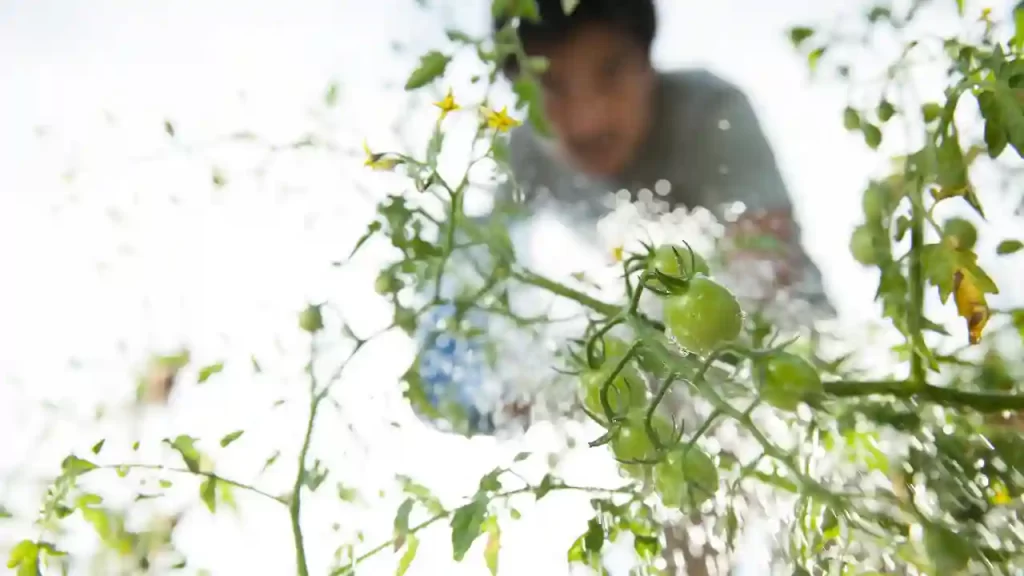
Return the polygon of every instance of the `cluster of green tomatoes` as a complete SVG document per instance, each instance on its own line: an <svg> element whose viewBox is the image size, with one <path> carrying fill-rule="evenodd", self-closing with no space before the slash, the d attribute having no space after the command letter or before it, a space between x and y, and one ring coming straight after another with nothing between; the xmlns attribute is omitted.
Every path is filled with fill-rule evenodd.
<svg viewBox="0 0 1024 576"><path fill-rule="evenodd" d="M632 347L620 338L602 333L596 343L597 352L581 362L582 403L589 413L606 414L602 393L615 418L607 424L616 428L608 444L626 474L640 477L648 470L665 506L692 508L712 497L718 489L719 479L715 460L695 443L684 441L668 416L654 412L648 421L650 394L637 362L621 362ZM744 314L736 297L729 289L712 279L706 259L688 247L665 245L650 250L644 257L643 287L663 298L663 321L666 330L685 351L705 357L739 339L744 326ZM782 350L751 358L759 400L784 411L794 411L804 398L821 392L822 384L818 371L801 356ZM647 423L653 430L657 439L653 439Z"/></svg>

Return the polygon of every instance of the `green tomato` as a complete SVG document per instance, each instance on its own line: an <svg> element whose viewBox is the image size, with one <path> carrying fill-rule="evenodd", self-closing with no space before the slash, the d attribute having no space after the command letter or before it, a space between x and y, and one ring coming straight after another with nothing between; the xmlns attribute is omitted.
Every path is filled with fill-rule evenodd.
<svg viewBox="0 0 1024 576"><path fill-rule="evenodd" d="M621 429L618 435L610 444L614 456L620 460L649 460L657 457L657 450L646 429L645 422L645 415L643 410L636 410L628 419L628 423ZM674 441L674 431L670 422L663 418L656 416L651 421L664 447ZM628 474L635 477L642 477L644 466L637 464L628 464L622 463L621 468Z"/></svg>
<svg viewBox="0 0 1024 576"><path fill-rule="evenodd" d="M669 454L666 459L654 467L654 483L666 507L680 508L698 506L715 495L719 486L719 474L714 462L709 455L695 445L687 449L681 448Z"/></svg>
<svg viewBox="0 0 1024 576"><path fill-rule="evenodd" d="M309 305L300 313L299 320L299 325L302 330L311 333L319 332L324 326L320 306L313 305Z"/></svg>
<svg viewBox="0 0 1024 576"><path fill-rule="evenodd" d="M707 354L724 343L734 340L740 333L743 322L743 314L737 299L728 289L704 276L698 275L692 279L684 293L668 297L664 306L664 320L670 333L684 349L701 354Z"/></svg>
<svg viewBox="0 0 1024 576"><path fill-rule="evenodd" d="M608 392L608 401L612 409L617 415L625 411L645 406L647 399L647 392L645 383L633 367L627 366L614 378ZM591 411L599 415L604 416L604 409L600 400L600 393L610 371L611 367L587 371L582 374L582 383L584 387L584 405Z"/></svg>
<svg viewBox="0 0 1024 576"><path fill-rule="evenodd" d="M953 217L945 222L943 228L943 233L955 242L955 248L963 250L972 250L976 244L978 237L978 233L976 228L970 221L957 217Z"/></svg>
<svg viewBox="0 0 1024 576"><path fill-rule="evenodd" d="M866 266L877 265L879 260L876 248L875 232L868 225L860 225L854 231L851 237L850 244L850 250L855 260L860 263Z"/></svg>
<svg viewBox="0 0 1024 576"><path fill-rule="evenodd" d="M709 267L706 261L701 255L685 246L669 245L663 245L656 249L648 265L649 270L655 270L670 276L690 278L697 274L710 275ZM656 279L651 282L656 286L660 284Z"/></svg>
<svg viewBox="0 0 1024 576"><path fill-rule="evenodd" d="M605 414L599 398L604 383L610 373L626 354L630 346L621 339L611 336L603 336L603 362L596 368L585 368L582 374L582 382L584 389L584 405L590 410L600 415ZM645 405L647 398L646 384L633 362L628 362L616 376L608 394L608 400L613 410L618 414L636 407ZM601 351L599 343L597 352Z"/></svg>
<svg viewBox="0 0 1024 576"><path fill-rule="evenodd" d="M804 396L823 392L823 387L819 374L811 364L799 356L788 352L779 352L764 361L761 366L760 398L769 404L783 410L794 412Z"/></svg>

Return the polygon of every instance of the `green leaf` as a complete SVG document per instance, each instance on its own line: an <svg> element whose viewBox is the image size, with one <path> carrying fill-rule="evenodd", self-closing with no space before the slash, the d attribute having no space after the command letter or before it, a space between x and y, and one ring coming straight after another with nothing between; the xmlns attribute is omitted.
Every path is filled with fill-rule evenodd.
<svg viewBox="0 0 1024 576"><path fill-rule="evenodd" d="M185 464L190 472L194 473L198 473L200 469L199 467L200 455L194 445L197 439L187 435L179 435L172 441L168 439L163 440L181 455Z"/></svg>
<svg viewBox="0 0 1024 576"><path fill-rule="evenodd" d="M140 446L140 442L139 441L135 441L132 445L132 450L137 452Z"/></svg>
<svg viewBox="0 0 1024 576"><path fill-rule="evenodd" d="M520 452L514 457L513 462L521 462L529 458L533 454L530 452Z"/></svg>
<svg viewBox="0 0 1024 576"><path fill-rule="evenodd" d="M412 73L409 77L405 85L405 90L410 91L423 87L443 75L451 58L440 52L431 50L421 57L418 67Z"/></svg>
<svg viewBox="0 0 1024 576"><path fill-rule="evenodd" d="M892 118L895 113L895 107L888 101L884 99L879 104L876 112L879 120L884 123L885 122Z"/></svg>
<svg viewBox="0 0 1024 576"><path fill-rule="evenodd" d="M1000 242L996 249L997 254L1002 255L1007 255L1012 254L1024 249L1024 242L1018 240L1012 239Z"/></svg>
<svg viewBox="0 0 1024 576"><path fill-rule="evenodd" d="M524 107L528 108L527 118L531 125L542 135L550 133L550 128L544 115L542 101L542 95L538 82L533 79L525 76L517 79L513 84L513 90L517 97L516 109L521 111Z"/></svg>
<svg viewBox="0 0 1024 576"><path fill-rule="evenodd" d="M992 90L985 90L978 93L976 98L981 114L985 121L984 130L984 138L988 155L992 158L998 157L1005 149L1009 141L1007 128L1005 122L1000 100Z"/></svg>
<svg viewBox="0 0 1024 576"><path fill-rule="evenodd" d="M515 15L521 18L533 21L535 22L540 20L540 14L539 9L535 0L517 0L512 3L518 9ZM567 0L563 0L563 6L565 1Z"/></svg>
<svg viewBox="0 0 1024 576"><path fill-rule="evenodd" d="M849 131L859 130L861 124L861 119L859 113L851 107L846 107L843 112L843 120L844 128Z"/></svg>
<svg viewBox="0 0 1024 576"><path fill-rule="evenodd" d="M814 30L812 28L801 26L791 28L788 32L788 35L791 42L795 48L799 48L803 42L809 38L814 34Z"/></svg>
<svg viewBox="0 0 1024 576"><path fill-rule="evenodd" d="M937 119L942 115L943 107L937 103L931 102L923 105L922 108L922 115L925 122L929 123Z"/></svg>
<svg viewBox="0 0 1024 576"><path fill-rule="evenodd" d="M238 430L224 436L220 441L220 447L225 448L236 440L244 434L244 430Z"/></svg>
<svg viewBox="0 0 1024 576"><path fill-rule="evenodd" d="M1014 11L1015 33L1013 41L1014 45L1019 49L1024 49L1024 4L1018 4Z"/></svg>
<svg viewBox="0 0 1024 576"><path fill-rule="evenodd" d="M446 35L450 41L454 42L467 44L471 44L475 43L472 37L461 31L453 29L448 29L450 30L446 30Z"/></svg>
<svg viewBox="0 0 1024 576"><path fill-rule="evenodd" d="M405 551L399 561L396 571L396 576L404 576L416 556L418 549L419 541L415 534L409 534L406 539L405 546Z"/></svg>
<svg viewBox="0 0 1024 576"><path fill-rule="evenodd" d="M72 455L68 455L62 463L62 471L66 474L72 476L77 476L98 468L97 465L87 460L82 459Z"/></svg>
<svg viewBox="0 0 1024 576"><path fill-rule="evenodd" d="M99 455L104 445L106 439L102 439L94 445L91 449L92 453L95 455Z"/></svg>
<svg viewBox="0 0 1024 576"><path fill-rule="evenodd" d="M173 485L172 481L164 479L160 479L159 482L160 487L164 488L165 489L171 488Z"/></svg>
<svg viewBox="0 0 1024 576"><path fill-rule="evenodd" d="M7 564L7 568L13 568L18 566L26 560L30 560L34 562L38 556L38 548L35 542L26 539L19 542L11 549Z"/></svg>
<svg viewBox="0 0 1024 576"><path fill-rule="evenodd" d="M409 530L409 517L415 502L412 498L408 498L401 504L396 513L393 524L393 538L396 540L395 549L400 548Z"/></svg>
<svg viewBox="0 0 1024 576"><path fill-rule="evenodd" d="M968 548L968 543L961 537L947 528L937 525L927 526L924 532L924 542L927 553L935 568L937 574L955 574L967 567L972 553Z"/></svg>
<svg viewBox="0 0 1024 576"><path fill-rule="evenodd" d="M444 131L441 130L440 124L436 124L433 132L427 146L426 161L427 166L432 167L436 167L437 160L442 148L444 137Z"/></svg>
<svg viewBox="0 0 1024 576"><path fill-rule="evenodd" d="M498 568L498 558L501 545L500 541L501 537L501 533L500 528L495 517L492 517L487 520L486 531L488 535L484 552L485 562L490 572L491 576L497 576Z"/></svg>
<svg viewBox="0 0 1024 576"><path fill-rule="evenodd" d="M457 562L461 562L472 545L481 532L481 528L487 516L487 500L479 496L471 502L459 508L454 512L450 524L452 532L453 559Z"/></svg>
<svg viewBox="0 0 1024 576"><path fill-rule="evenodd" d="M865 142L873 150L878 148L882 140L882 134L879 128L869 123L864 122L861 128L863 133Z"/></svg>
<svg viewBox="0 0 1024 576"><path fill-rule="evenodd" d="M958 11L958 15L962 17L964 15L965 7L965 0L956 0L957 9Z"/></svg>
<svg viewBox="0 0 1024 576"><path fill-rule="evenodd" d="M199 370L198 377L198 383L204 383L212 376L223 371L224 367L223 362L219 362L204 367Z"/></svg>
<svg viewBox="0 0 1024 576"><path fill-rule="evenodd" d="M499 468L494 470L493 470L486 475L482 477L479 483L478 489L480 493L489 492L495 492L501 490L502 486L499 477L503 470Z"/></svg>
<svg viewBox="0 0 1024 576"><path fill-rule="evenodd" d="M213 476L208 476L202 483L200 487L200 497L212 514L216 512L217 478Z"/></svg>
<svg viewBox="0 0 1024 576"><path fill-rule="evenodd" d="M808 64L809 68L812 73L816 71L821 58L826 52L827 48L823 46L816 49L810 52L808 56Z"/></svg>
<svg viewBox="0 0 1024 576"><path fill-rule="evenodd" d="M555 484L555 478L549 473L544 476L535 491L536 500L539 500L549 493L553 488Z"/></svg>

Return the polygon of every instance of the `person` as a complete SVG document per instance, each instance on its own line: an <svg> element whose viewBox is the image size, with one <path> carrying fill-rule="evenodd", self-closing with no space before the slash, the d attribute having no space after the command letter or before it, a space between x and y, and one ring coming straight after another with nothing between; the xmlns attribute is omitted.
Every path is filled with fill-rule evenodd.
<svg viewBox="0 0 1024 576"><path fill-rule="evenodd" d="M635 200L643 189L654 191L672 206L704 207L724 219L726 209L742 203L743 213L729 229L734 234L769 234L784 245L781 258L773 258L775 288L784 288L827 316L834 313L824 290L820 271L802 248L800 227L772 150L748 98L739 88L707 70L658 71L650 60L656 29L654 0L581 0L569 16L564 13L560 0L537 0L539 21L520 20L515 29L527 55L545 57L550 65L540 76L543 111L553 134L546 136L527 124L513 130L510 140L510 163L515 185L504 187L497 201L530 207L550 201L585 217L598 218L605 209L601 199L607 194L626 189ZM519 62L511 56L504 65L505 76L514 81L519 76ZM508 22L500 17L493 22L497 31Z"/></svg>
<svg viewBox="0 0 1024 576"><path fill-rule="evenodd" d="M673 206L705 207L725 222L725 208L741 202L745 210L729 229L734 236L752 232L767 234L779 240L784 249L775 260L775 288L788 290L828 315L834 313L823 288L821 273L802 247L801 230L774 155L750 101L739 88L707 70L660 71L652 64L651 51L657 25L653 0L580 0L571 14L564 14L561 0L536 0L540 19L517 21L515 30L527 55L546 57L549 66L539 77L544 114L551 131L546 136L527 123L511 132L509 150L513 185L504 187L497 202L518 204L528 210L548 201L585 217L598 218L608 208L601 203L606 194L625 189L636 200L643 189L652 190ZM680 573L682 563L689 576L709 574L707 561L692 554L681 526L666 528L668 573ZM518 76L520 63L512 56L504 64L505 75L513 82ZM509 23L500 17L493 22L496 32Z"/></svg>

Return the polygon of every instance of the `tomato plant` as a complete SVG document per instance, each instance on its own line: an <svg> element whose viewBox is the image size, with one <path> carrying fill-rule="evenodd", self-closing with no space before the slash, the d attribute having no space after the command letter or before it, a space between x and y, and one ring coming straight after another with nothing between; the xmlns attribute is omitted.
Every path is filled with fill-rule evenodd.
<svg viewBox="0 0 1024 576"><path fill-rule="evenodd" d="M544 134L542 59L527 54L515 32L516 23L537 18L535 2L495 0L491 13L507 17L499 30L482 38L450 29L445 45L424 53L404 85L410 92L435 87L429 142L418 152L376 150L364 143L365 168L393 173L407 188L380 201L366 232L335 261L343 267L373 244L388 253L373 286L394 315L388 327L368 334L332 313L340 329L325 331L321 305L310 305L298 315L303 345L310 344L303 401L307 424L293 446L296 464L283 491L245 483L214 467L207 442L183 433L161 442L178 461L173 465L142 463L103 450L104 441L68 456L44 502L36 528L11 549L8 567L34 575L42 564L64 562L62 521L77 512L119 556L135 551L147 563L151 551L122 515L80 480L98 471L147 471L197 477L198 498L211 513L231 502L231 489L247 491L285 509L299 576L329 562L327 555L312 562L304 534L317 527L304 511L329 476L313 440L325 407L343 407L336 393L353 357L383 334L411 334L416 354L402 378L402 392L414 409L430 411L429 425L474 415L478 394L488 393L487 432L498 432L501 420L547 419L553 430L570 418L590 417L588 449L604 446L626 472L615 485L567 482L553 462L538 480L519 466L535 456L524 451L486 473L460 501L451 505L408 476L397 478L402 502L377 543L360 534L336 554L331 576L351 575L374 555L395 552L400 574L416 559L420 531L448 525L454 561L463 561L479 538L487 571L497 574L502 526L519 518L518 497L551 498L564 490L588 494L593 512L567 557L600 570L603 546L631 532L641 574L655 574L661 549L688 546L665 537L668 508L706 515L684 531L701 529L729 556L744 552L738 537L755 503L769 520L776 562L771 574L936 574L1008 572L1024 564L1024 525L1020 513L1024 471L1020 433L1024 410L1024 312L1013 304L988 305L1009 277L992 264L1021 250L1020 239L1003 238L994 254L979 252L988 224L979 229L967 218L937 219L953 205L983 223L995 188L970 180L976 164L998 172L1002 161L1024 155L1024 7L1001 19L960 2L872 6L863 16L870 31L851 51L899 43L898 57L884 66L885 81L862 86L836 123L859 134L870 150L895 150L889 171L865 185L860 221L850 237L850 255L874 274L876 305L885 325L861 340L883 350L861 350L849 334L812 325L793 331L765 320L746 331L744 310L723 278L713 279L704 256L691 252L670 223L659 231L670 240L646 256L605 269L544 275L519 254L504 216L517 217L515 201L486 219L468 215L465 206L480 167L492 168L495 180L513 164L508 132L526 122ZM798 25L788 35L814 72L857 83L840 33ZM456 135L450 117L466 114L476 130L466 135L473 160L456 179L438 161ZM195 365L186 353L160 373L161 384L188 376L210 388L224 364ZM479 94L442 87L453 59L477 58ZM947 10L964 25L958 35L940 38L917 18L927 9ZM942 60L936 90L917 90L916 65L923 58ZM504 92L499 79L510 58L521 72ZM212 442L226 450L243 435L238 429ZM574 357L577 374L560 373L565 357ZM562 403L562 384L583 401ZM956 312L960 326L942 320L942 311ZM534 396L507 399L518 385ZM339 485L339 498L351 504L351 493ZM541 293L553 306L536 306Z"/></svg>

